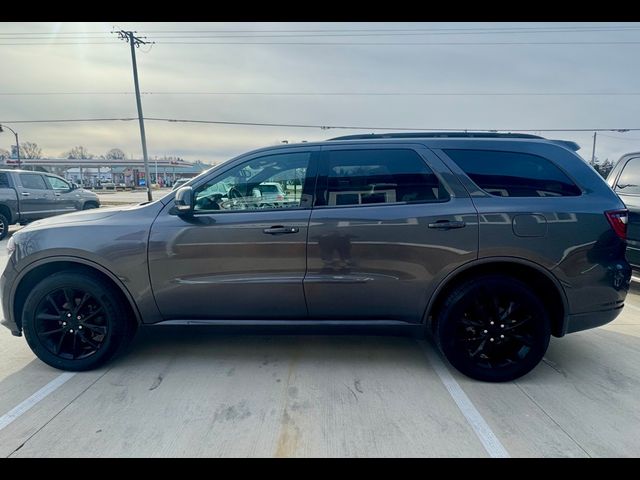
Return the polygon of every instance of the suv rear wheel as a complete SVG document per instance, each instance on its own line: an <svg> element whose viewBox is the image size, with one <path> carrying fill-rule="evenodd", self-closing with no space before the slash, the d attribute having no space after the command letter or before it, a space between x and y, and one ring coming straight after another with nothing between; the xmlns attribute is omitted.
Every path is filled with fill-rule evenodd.
<svg viewBox="0 0 640 480"><path fill-rule="evenodd" d="M89 273L68 271L52 274L34 287L26 299L22 316L22 323L26 339L33 352L44 362L56 368L75 371L89 370L98 367L110 359L127 345L135 332L135 325L121 305L121 300L112 285Z"/></svg>
<svg viewBox="0 0 640 480"><path fill-rule="evenodd" d="M550 341L550 320L544 305L526 284L514 278L497 275L487 275L464 282L448 295L436 319L435 337L439 348L452 365L467 376L484 381L495 382L510 381L528 373L542 360Z"/></svg>

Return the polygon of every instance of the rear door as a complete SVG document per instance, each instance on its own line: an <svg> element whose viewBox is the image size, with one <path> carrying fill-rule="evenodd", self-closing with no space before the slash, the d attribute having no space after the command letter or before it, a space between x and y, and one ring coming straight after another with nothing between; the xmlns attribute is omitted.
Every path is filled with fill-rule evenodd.
<svg viewBox="0 0 640 480"><path fill-rule="evenodd" d="M634 157L629 159L623 167L619 177L614 187L615 192L619 195L629 210L628 240L627 255L628 261L635 266L640 266L640 157Z"/></svg>
<svg viewBox="0 0 640 480"><path fill-rule="evenodd" d="M420 322L436 283L456 267L477 257L478 239L477 213L466 191L442 162L423 146L404 144L338 145L324 146L320 161L316 197L309 227L307 255L308 259L304 287L310 317L315 319L394 320Z"/></svg>
<svg viewBox="0 0 640 480"><path fill-rule="evenodd" d="M35 173L20 173L17 175L18 179L16 186L20 203L20 207L21 217L25 220L34 220L47 217L56 214L56 203L54 191L48 187L43 174Z"/></svg>

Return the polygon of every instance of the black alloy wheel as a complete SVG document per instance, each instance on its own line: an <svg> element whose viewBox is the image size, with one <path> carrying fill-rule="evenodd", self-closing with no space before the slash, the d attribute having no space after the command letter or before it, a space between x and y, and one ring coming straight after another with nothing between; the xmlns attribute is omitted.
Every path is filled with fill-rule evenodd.
<svg viewBox="0 0 640 480"><path fill-rule="evenodd" d="M550 339L550 321L544 305L528 286L516 279L504 276L494 275L474 279L462 284L449 295L440 311L436 326L436 340L440 349L454 367L470 377L486 381L498 382L512 380L528 373L542 360Z"/></svg>
<svg viewBox="0 0 640 480"><path fill-rule="evenodd" d="M136 324L122 304L124 300L111 284L102 278L87 271L65 271L50 275L35 286L26 298L22 314L22 324L27 342L35 354L44 362L59 369L77 371L93 369L103 364L125 348L135 333Z"/></svg>
<svg viewBox="0 0 640 480"><path fill-rule="evenodd" d="M41 300L36 309L34 326L41 343L53 354L59 357L72 360L85 358L96 353L101 347L109 332L110 323L106 315L106 307L89 292L68 287L52 291Z"/></svg>

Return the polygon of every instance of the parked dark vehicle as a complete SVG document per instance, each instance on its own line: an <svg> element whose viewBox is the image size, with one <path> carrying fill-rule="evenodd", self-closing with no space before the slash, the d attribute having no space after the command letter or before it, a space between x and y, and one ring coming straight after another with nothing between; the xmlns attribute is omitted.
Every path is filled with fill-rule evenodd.
<svg viewBox="0 0 640 480"><path fill-rule="evenodd" d="M607 182L612 189L618 194L629 210L628 241L627 254L627 258L634 268L640 269L640 152L625 154L617 163L610 173L607 178Z"/></svg>
<svg viewBox="0 0 640 480"><path fill-rule="evenodd" d="M59 369L84 370L98 367L124 348L139 325L280 325L348 327L393 327L417 333L430 333L448 360L464 374L486 381L508 381L526 374L540 362L551 338L609 323L622 311L632 271L625 258L627 209L605 181L575 153L576 144L528 135L465 133L417 133L343 137L323 142L277 146L253 151L208 170L190 183L156 201L136 206L99 209L36 222L13 235L8 244L10 260L0 280L5 325L16 335L23 333L38 358ZM298 200L276 207L245 202L262 183L301 184Z"/></svg>
<svg viewBox="0 0 640 480"><path fill-rule="evenodd" d="M58 176L42 172L6 169L8 170L0 170L0 240L7 236L9 225L20 223L24 224L36 220L73 211L100 207L100 202L98 196L91 192L79 189L69 182Z"/></svg>

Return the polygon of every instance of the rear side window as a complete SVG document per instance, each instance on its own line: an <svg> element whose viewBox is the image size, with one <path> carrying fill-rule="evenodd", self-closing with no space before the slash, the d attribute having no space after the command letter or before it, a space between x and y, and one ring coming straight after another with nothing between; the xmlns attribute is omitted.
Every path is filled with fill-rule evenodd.
<svg viewBox="0 0 640 480"><path fill-rule="evenodd" d="M640 158L633 158L628 161L624 167L615 187L616 192L623 194L640 194Z"/></svg>
<svg viewBox="0 0 640 480"><path fill-rule="evenodd" d="M23 187L30 189L39 189L46 190L47 186L45 183L44 179L41 175L37 174L20 174L20 179Z"/></svg>
<svg viewBox="0 0 640 480"><path fill-rule="evenodd" d="M566 174L550 161L540 156L522 153L513 152L478 150L444 150L473 181L486 192L495 196L514 197L539 197L576 196L581 195L581 191Z"/></svg>
<svg viewBox="0 0 640 480"><path fill-rule="evenodd" d="M9 182L8 177L6 173L0 173L0 188L9 188Z"/></svg>
<svg viewBox="0 0 640 480"><path fill-rule="evenodd" d="M328 163L325 167L326 176L324 182L327 188L318 196L318 205L333 206L363 205L401 203L432 202L447 200L449 196L433 172L415 151L407 149L379 149L377 150L345 150L328 152Z"/></svg>

